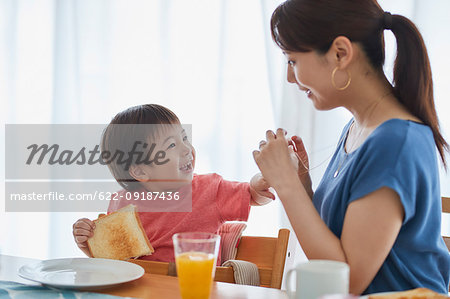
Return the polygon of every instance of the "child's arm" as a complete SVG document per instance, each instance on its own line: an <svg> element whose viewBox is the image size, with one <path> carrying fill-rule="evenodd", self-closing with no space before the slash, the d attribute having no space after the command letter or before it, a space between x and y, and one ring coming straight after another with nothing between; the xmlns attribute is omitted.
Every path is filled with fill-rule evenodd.
<svg viewBox="0 0 450 299"><path fill-rule="evenodd" d="M269 190L269 186L261 174L262 173L257 173L259 174L254 175L251 180L250 183L250 188L251 198L252 196L250 203L251 206L257 206L264 205L274 200L275 199L275 195L270 191Z"/></svg>
<svg viewBox="0 0 450 299"><path fill-rule="evenodd" d="M75 222L73 226L73 234L75 241L77 245L88 257L92 257L92 255L90 254L87 242L88 239L93 236L93 231L95 227L95 223L92 221L86 218L82 218Z"/></svg>

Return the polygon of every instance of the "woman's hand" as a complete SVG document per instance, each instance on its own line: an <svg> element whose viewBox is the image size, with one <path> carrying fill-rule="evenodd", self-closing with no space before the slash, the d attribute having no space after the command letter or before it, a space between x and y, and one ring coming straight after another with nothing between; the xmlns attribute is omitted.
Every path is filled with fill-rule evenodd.
<svg viewBox="0 0 450 299"><path fill-rule="evenodd" d="M288 141L285 136L286 135L286 131L282 129L278 129L276 134L269 129L266 133L266 140L261 141L259 147L260 151L254 151L253 154L255 160L264 178L270 186L274 187L278 193L278 188L285 183L288 182L294 178L298 178L296 166L299 164L294 162L292 157L293 149L290 150Z"/></svg>
<svg viewBox="0 0 450 299"><path fill-rule="evenodd" d="M294 156L294 163L297 163L296 167L298 175L305 189L310 197L311 199L313 196L313 194L311 178L309 172L309 160L308 155L304 146L302 139L299 137L294 135L288 142L291 153L291 157Z"/></svg>
<svg viewBox="0 0 450 299"><path fill-rule="evenodd" d="M77 245L84 253L90 257L92 257L88 249L87 240L94 235L95 223L92 221L86 218L82 218L75 222L73 226L73 233L74 239Z"/></svg>

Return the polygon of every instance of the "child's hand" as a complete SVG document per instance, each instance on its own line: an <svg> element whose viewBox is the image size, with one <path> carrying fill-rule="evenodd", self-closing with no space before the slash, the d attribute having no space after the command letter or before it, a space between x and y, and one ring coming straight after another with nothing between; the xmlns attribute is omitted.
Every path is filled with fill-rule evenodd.
<svg viewBox="0 0 450 299"><path fill-rule="evenodd" d="M252 196L252 201L257 203L255 204L259 205L263 205L266 204L275 199L275 195L269 190L270 186L264 178L261 173L254 175L250 182L250 189Z"/></svg>
<svg viewBox="0 0 450 299"><path fill-rule="evenodd" d="M73 226L73 235L76 243L79 248L89 256L90 256L89 249L88 250L87 240L91 237L93 236L93 231L95 228L95 223L92 221L86 218L82 218L75 222Z"/></svg>

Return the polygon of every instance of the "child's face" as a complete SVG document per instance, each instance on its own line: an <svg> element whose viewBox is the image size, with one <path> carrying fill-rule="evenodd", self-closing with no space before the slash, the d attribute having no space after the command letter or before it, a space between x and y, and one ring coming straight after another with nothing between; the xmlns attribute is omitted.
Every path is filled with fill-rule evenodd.
<svg viewBox="0 0 450 299"><path fill-rule="evenodd" d="M156 134L155 138L150 143L156 145L154 152L165 151L165 157L159 161L169 161L160 165L153 163L149 165L139 165L144 176L141 182L147 190L157 192L174 190L192 181L195 162L195 152L183 127L179 124L174 124L166 127L160 134ZM143 183L146 179L148 181Z"/></svg>

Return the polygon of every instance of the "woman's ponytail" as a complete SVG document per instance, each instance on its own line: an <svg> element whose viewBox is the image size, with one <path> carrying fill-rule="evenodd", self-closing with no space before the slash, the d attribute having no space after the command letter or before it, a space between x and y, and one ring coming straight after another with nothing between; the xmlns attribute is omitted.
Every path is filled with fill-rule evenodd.
<svg viewBox="0 0 450 299"><path fill-rule="evenodd" d="M430 64L427 52L422 36L414 24L408 19L400 15L392 15L389 26L396 38L397 42L397 54L394 67L394 71L393 86L395 95L406 108L432 129L435 142L445 168L446 168L445 155L445 150L449 151L449 146L440 133L439 124L435 108L433 92L433 84Z"/></svg>

